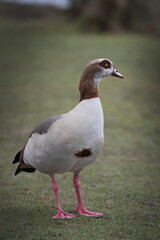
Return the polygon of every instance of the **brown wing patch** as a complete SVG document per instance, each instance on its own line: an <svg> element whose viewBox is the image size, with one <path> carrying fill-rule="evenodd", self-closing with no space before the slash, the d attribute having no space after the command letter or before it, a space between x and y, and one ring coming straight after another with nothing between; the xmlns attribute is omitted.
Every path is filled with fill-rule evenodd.
<svg viewBox="0 0 160 240"><path fill-rule="evenodd" d="M22 149L22 150L19 151L16 155L12 163L14 164L18 162L23 163L23 156L26 144L28 143L26 142Z"/></svg>
<svg viewBox="0 0 160 240"><path fill-rule="evenodd" d="M26 145L28 141L27 141L22 149L21 153L20 154L19 162L22 163L23 163L23 156L25 148Z"/></svg>
<svg viewBox="0 0 160 240"><path fill-rule="evenodd" d="M78 151L73 155L78 158L83 158L88 157L92 155L91 149L83 149L79 151Z"/></svg>
<svg viewBox="0 0 160 240"><path fill-rule="evenodd" d="M23 156L26 145L28 141L32 134L33 133L31 133L28 139L24 145L21 151L16 154L18 155L16 155L14 160L13 163L19 162L20 164L24 164L23 160ZM33 166L27 165L31 167Z"/></svg>

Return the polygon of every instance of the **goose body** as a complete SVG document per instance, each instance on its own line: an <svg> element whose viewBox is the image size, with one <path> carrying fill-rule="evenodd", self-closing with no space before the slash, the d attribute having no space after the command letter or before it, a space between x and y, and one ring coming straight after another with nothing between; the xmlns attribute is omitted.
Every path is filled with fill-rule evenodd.
<svg viewBox="0 0 160 240"><path fill-rule="evenodd" d="M58 174L66 172L73 172L74 176L73 181L75 188L78 202L77 211L82 215L95 217L99 217L103 215L103 213L93 212L86 210L81 196L79 174L83 168L95 161L102 149L104 138L103 127L104 123L103 116L103 112L100 99L98 93L99 84L102 78L108 76L114 76L124 78L121 74L117 72L112 62L107 59L97 59L87 64L81 77L79 85L80 97L80 101L76 107L67 113L51 117L45 120L34 129L21 151L18 152L13 161L13 163L20 162L15 174L16 175L22 171L29 172L33 172L36 170L49 175L52 179L52 186L57 201L58 209L58 214L52 218L71 218L76 216L63 211L60 204L58 190L58 186L55 180L55 174Z"/></svg>
<svg viewBox="0 0 160 240"><path fill-rule="evenodd" d="M23 158L24 163L32 166L41 172L48 174L52 176L57 173L63 173L69 171L78 172L91 163L96 159L100 152L102 148L104 139L103 132L103 113L100 100L99 98L94 98L81 101L74 109L67 113L62 115L51 125L46 133L40 135L40 134L36 132L31 135L25 148Z"/></svg>

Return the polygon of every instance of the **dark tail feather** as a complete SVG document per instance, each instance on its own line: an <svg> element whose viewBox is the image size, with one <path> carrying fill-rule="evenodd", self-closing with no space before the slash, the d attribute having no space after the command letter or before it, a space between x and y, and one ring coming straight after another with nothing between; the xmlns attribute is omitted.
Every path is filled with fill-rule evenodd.
<svg viewBox="0 0 160 240"><path fill-rule="evenodd" d="M16 164L15 163L19 162L20 156L22 150L20 150L16 155L12 163L12 164Z"/></svg>
<svg viewBox="0 0 160 240"><path fill-rule="evenodd" d="M15 171L15 175L19 174L21 172L20 165L17 167L16 173Z"/></svg>
<svg viewBox="0 0 160 240"><path fill-rule="evenodd" d="M31 172L29 173L36 171L36 169L29 165L23 164L24 163L20 164L18 165L20 166L18 166L16 171L15 174L16 175L20 173L22 171L27 172Z"/></svg>

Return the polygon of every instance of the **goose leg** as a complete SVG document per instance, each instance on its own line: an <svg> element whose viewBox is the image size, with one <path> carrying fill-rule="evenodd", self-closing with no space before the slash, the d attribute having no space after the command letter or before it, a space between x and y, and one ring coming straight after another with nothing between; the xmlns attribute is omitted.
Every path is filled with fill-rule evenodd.
<svg viewBox="0 0 160 240"><path fill-rule="evenodd" d="M52 187L56 198L58 209L58 214L54 216L53 215L53 219L57 219L58 218L63 219L65 218L70 219L74 217L75 217L75 215L69 214L63 211L61 207L59 199L58 186L56 182L54 177L52 177Z"/></svg>
<svg viewBox="0 0 160 240"><path fill-rule="evenodd" d="M96 212L92 212L85 209L81 194L80 183L79 175L78 174L74 174L74 178L73 181L75 188L78 202L78 206L77 207L76 212L78 211L80 215L82 215L94 217L99 217L104 215L104 214Z"/></svg>

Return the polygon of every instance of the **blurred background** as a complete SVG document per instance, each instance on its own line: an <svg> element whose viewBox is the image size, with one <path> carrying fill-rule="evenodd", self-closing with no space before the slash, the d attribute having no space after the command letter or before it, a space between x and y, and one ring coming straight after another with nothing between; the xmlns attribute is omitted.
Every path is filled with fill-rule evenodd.
<svg viewBox="0 0 160 240"><path fill-rule="evenodd" d="M53 17L59 8L59 13L67 15L69 20L79 22L81 30L86 31L96 31L125 32L138 31L153 34L160 34L160 2L157 0L95 0L1 0L1 7L0 11L1 15L6 15L19 18L44 18Z"/></svg>
<svg viewBox="0 0 160 240"><path fill-rule="evenodd" d="M154 0L5 0L0 2L0 150L1 204L0 213L1 239L25 239L73 239L77 239L138 240L151 240L159 239L160 180L159 176L160 168L159 160L160 156L160 68L159 64L160 54L159 36L160 32L160 0ZM75 106L79 100L78 82L85 66L89 61L103 57L111 60L119 72L125 76L123 80L110 77L101 82L99 92L104 112L104 119L105 143L101 154L95 163L84 169L81 174L82 192L87 209L105 212L104 218L100 219L76 218L69 222L51 221L51 217L56 213L56 205L48 176L39 173L31 174L23 173L14 178L15 166L10 165L14 157L22 147L33 129L38 123L51 116L67 112ZM60 187L60 198L66 212L75 209L76 201L72 180L72 173L55 176Z"/></svg>

